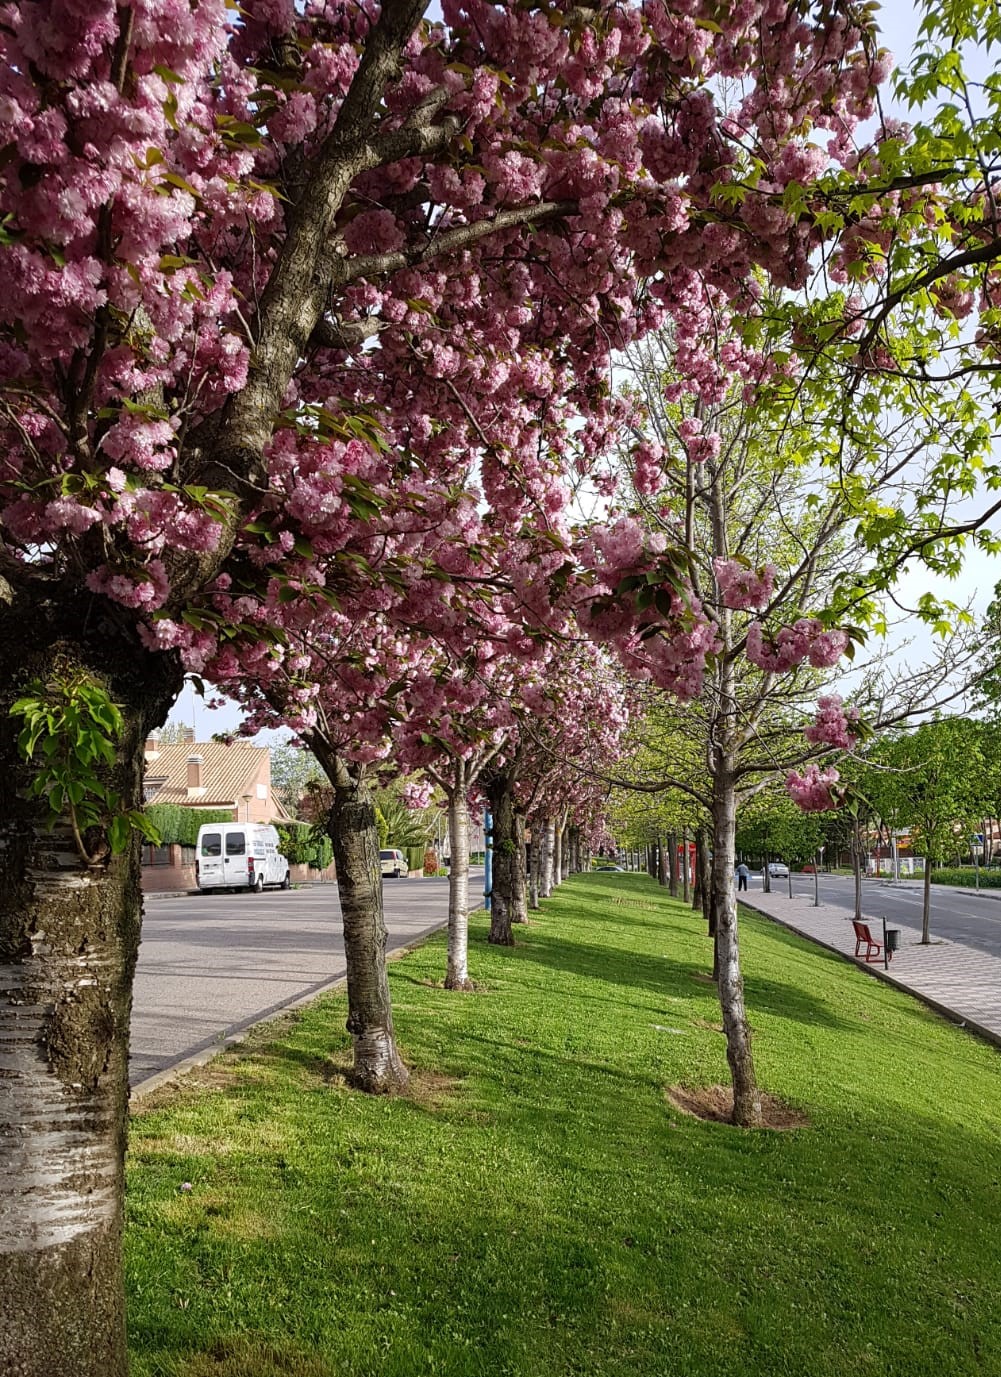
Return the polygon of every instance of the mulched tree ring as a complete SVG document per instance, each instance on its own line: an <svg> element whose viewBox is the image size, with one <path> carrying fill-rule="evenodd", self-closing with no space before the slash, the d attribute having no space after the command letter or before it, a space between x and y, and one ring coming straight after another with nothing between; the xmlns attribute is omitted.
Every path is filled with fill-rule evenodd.
<svg viewBox="0 0 1001 1377"><path fill-rule="evenodd" d="M733 1098L732 1087L724 1084L697 1088L682 1086L667 1087L665 1094L670 1104L681 1112L705 1121L732 1124ZM809 1118L776 1096L761 1091L762 1117L762 1128L774 1130L790 1130L809 1126Z"/></svg>

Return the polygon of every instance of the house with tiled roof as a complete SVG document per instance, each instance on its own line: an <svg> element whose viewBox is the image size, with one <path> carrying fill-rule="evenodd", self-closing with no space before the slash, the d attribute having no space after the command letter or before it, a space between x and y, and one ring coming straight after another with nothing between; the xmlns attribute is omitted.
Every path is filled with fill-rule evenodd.
<svg viewBox="0 0 1001 1377"><path fill-rule="evenodd" d="M271 787L270 749L239 740L230 745L215 741L195 743L193 731L188 730L180 742L163 743L155 736L148 738L145 749L144 798L145 805L174 805L197 812L206 809L205 820L219 821L226 813L232 820L263 823L288 821L290 816ZM194 888L194 847L168 839L164 846L143 848L143 888L149 891Z"/></svg>

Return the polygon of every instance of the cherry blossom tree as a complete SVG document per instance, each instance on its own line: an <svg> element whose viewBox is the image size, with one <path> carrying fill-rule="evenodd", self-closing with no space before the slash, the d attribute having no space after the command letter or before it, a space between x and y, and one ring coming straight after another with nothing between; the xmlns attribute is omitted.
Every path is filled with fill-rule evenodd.
<svg viewBox="0 0 1001 1377"><path fill-rule="evenodd" d="M336 597L370 557L352 541L392 500L399 511L434 508L478 451L487 502L515 513L562 503L568 464L591 464L621 417L606 385L611 350L689 308L697 271L753 311L752 267L796 284L826 232L819 218L787 206L789 188L812 166L813 131L827 129L840 158L887 65L849 3L746 5L721 23L670 5L570 7L446 0L440 20L424 20L421 0L339 7L317 1L247 0L237 19L222 0L57 0L45 6L16 0L2 14L0 253L7 287L0 316L3 458L0 474L0 684L22 713L0 738L5 777L17 785L3 800L2 940L10 974L0 1016L13 1037L4 1132L19 1144L2 1165L4 1286L17 1320L0 1335L0 1358L21 1373L122 1374L126 1370L119 1259L129 1002L139 929L137 822L143 738L164 718L182 679L257 630L261 671L284 633L256 617L264 575L278 607ZM50 723L86 722L70 751ZM682 681L685 655L702 653L695 642L667 656ZM731 112L717 93L747 78ZM573 441L556 433L571 414L582 419ZM344 808L366 807L347 781ZM753 192L729 196L750 172Z"/></svg>
<svg viewBox="0 0 1001 1377"><path fill-rule="evenodd" d="M699 748L699 769L665 763L648 789L686 789L707 809L712 819L713 873L707 897L716 944L716 969L734 1091L734 1122L759 1123L760 1105L743 994L733 876L738 808L769 782L784 777L789 794L804 811L825 811L841 801L834 753L849 751L878 725L950 693L948 678L971 654L958 637L933 668L882 697L860 671L856 685L868 722L833 689L863 633L846 625L851 612L875 621L879 608L870 590L882 587L884 571L858 534L889 499L919 522L926 485L959 423L940 420L919 427L908 414L868 419L864 433L840 434L826 452L812 420L813 391L788 354L747 357L741 332L724 330L707 288L700 319L703 333L716 321L712 346L732 371L729 387L714 377L698 385L678 363L688 346L685 331L653 337L629 349L633 378L625 393L636 405L634 439L627 456L629 487L620 500L634 505L596 537L592 567L609 592L608 608L587 614L617 651L627 671L689 703L671 715ZM672 636L668 652L644 639L642 619L662 612L690 621L690 639L708 647L709 661L678 655L682 635ZM674 562L674 592L652 589L640 562L660 546ZM819 703L803 734L810 703L819 690ZM631 621L623 613L631 597L636 607Z"/></svg>

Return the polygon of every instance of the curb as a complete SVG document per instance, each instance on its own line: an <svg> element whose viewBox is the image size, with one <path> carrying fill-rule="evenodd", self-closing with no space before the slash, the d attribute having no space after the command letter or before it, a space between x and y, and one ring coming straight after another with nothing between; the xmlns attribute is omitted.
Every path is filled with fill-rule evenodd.
<svg viewBox="0 0 1001 1377"><path fill-rule="evenodd" d="M918 1000L960 1029L973 1033L1001 1049L1001 1034L967 1017L963 1017L955 1010L898 979L888 971L871 964L861 962L841 949L802 929L792 922L772 914L751 904L744 904L758 916L765 918L839 957L849 964L879 980Z"/></svg>
<svg viewBox="0 0 1001 1377"><path fill-rule="evenodd" d="M155 1091L193 1070L205 1066L224 1051L245 1041L254 1030L308 1005L320 997L347 984L346 974L324 982L293 998L237 1026L233 1031L166 1068L130 1085L129 1098L130 1109ZM430 937L448 926L447 918L409 939L405 945L386 952L387 963L396 961L414 951Z"/></svg>

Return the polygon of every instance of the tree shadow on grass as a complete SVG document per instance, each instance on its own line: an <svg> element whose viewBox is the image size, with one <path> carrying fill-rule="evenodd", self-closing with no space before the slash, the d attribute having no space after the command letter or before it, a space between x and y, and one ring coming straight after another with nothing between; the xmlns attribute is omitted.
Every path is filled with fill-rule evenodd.
<svg viewBox="0 0 1001 1377"><path fill-rule="evenodd" d="M706 973L708 968L682 962L666 955L654 957L643 954L569 941L536 929L530 940L512 949L511 960L537 964L572 975L645 991L660 996L692 996L694 977ZM746 999L752 1018L755 1010L810 1024L834 1028L849 1026L826 1001L814 997L795 985L757 975L746 981Z"/></svg>

